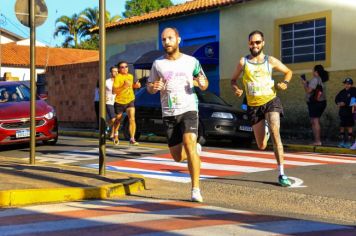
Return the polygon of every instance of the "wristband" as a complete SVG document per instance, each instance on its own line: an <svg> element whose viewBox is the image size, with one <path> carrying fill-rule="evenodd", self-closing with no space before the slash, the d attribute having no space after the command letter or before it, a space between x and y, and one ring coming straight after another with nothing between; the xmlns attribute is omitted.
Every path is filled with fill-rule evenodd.
<svg viewBox="0 0 356 236"><path fill-rule="evenodd" d="M283 83L287 85L288 85L289 81L284 80Z"/></svg>

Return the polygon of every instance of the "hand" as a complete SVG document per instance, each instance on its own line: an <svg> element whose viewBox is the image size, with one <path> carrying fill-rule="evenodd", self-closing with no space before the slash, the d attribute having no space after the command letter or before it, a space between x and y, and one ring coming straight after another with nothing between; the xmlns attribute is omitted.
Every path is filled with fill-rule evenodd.
<svg viewBox="0 0 356 236"><path fill-rule="evenodd" d="M233 92L234 92L236 96L241 97L243 93L243 90L238 88L237 86L233 86Z"/></svg>
<svg viewBox="0 0 356 236"><path fill-rule="evenodd" d="M155 92L162 90L164 86L164 83L162 78L159 78L161 79L155 81L153 84L153 92L157 93Z"/></svg>
<svg viewBox="0 0 356 236"><path fill-rule="evenodd" d="M205 76L204 76L201 74L199 74L197 78L196 76L194 79L198 84L199 88L205 88L206 84L206 80Z"/></svg>
<svg viewBox="0 0 356 236"><path fill-rule="evenodd" d="M137 82L133 84L133 88L136 89L141 88L141 84L138 80Z"/></svg>
<svg viewBox="0 0 356 236"><path fill-rule="evenodd" d="M287 84L283 82L279 82L278 84L277 82L277 89L282 90L286 90L288 88Z"/></svg>
<svg viewBox="0 0 356 236"><path fill-rule="evenodd" d="M343 102L339 102L337 105L340 107L347 105Z"/></svg>

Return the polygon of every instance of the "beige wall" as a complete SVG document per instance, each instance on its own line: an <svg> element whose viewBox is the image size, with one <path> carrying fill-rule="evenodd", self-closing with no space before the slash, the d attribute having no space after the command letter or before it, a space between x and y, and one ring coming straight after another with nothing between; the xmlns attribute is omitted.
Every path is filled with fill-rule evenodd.
<svg viewBox="0 0 356 236"><path fill-rule="evenodd" d="M258 0L235 5L231 7L223 8L220 13L220 65L221 91L228 91L221 93L224 99L236 106L240 106L242 99L238 99L232 95L230 84L230 79L237 62L241 56L249 54L247 39L249 33L256 29L263 31L265 35L266 44L264 52L267 54L273 55L275 49L274 34L275 20L277 20L314 13L326 11L331 11L331 54L330 66L326 68L330 73L330 80L327 84L327 94L328 104L327 109L322 118L324 137L333 138L337 132L338 122L337 108L334 104L334 99L337 92L343 88L341 81L347 76L352 76L356 81L356 65L354 55L356 55L356 47L353 47L356 36L356 32L354 29L354 22L356 10L356 1L352 0ZM306 104L304 100L304 91L301 85L299 77L300 73L307 73L307 76L310 80L311 76L312 65L302 69L294 70L294 75L287 91L278 93L284 105L286 115L282 122L282 127L287 131L290 127L291 132L299 133L306 132L310 132L310 127ZM281 79L281 75L275 74L274 79Z"/></svg>
<svg viewBox="0 0 356 236"><path fill-rule="evenodd" d="M327 69L331 71L356 69L356 64L353 57L356 53L356 47L351 46L356 39L356 32L354 29L354 25L356 9L356 0L257 0L249 2L222 9L220 13L220 60L225 62L221 64L221 78L230 78L233 69L238 58L249 53L247 43L248 34L253 30L258 29L264 32L266 41L265 52L271 54L274 52L274 24L275 20L330 10L332 22L331 25L331 66ZM224 58L229 58L229 60L224 60Z"/></svg>
<svg viewBox="0 0 356 236"><path fill-rule="evenodd" d="M118 53L124 52L126 49L126 44L140 43L148 41L153 41L151 40L157 41L158 33L158 23L153 23L149 24L137 25L121 28L120 29L108 30L107 35L106 43L107 47L107 57L110 57Z"/></svg>

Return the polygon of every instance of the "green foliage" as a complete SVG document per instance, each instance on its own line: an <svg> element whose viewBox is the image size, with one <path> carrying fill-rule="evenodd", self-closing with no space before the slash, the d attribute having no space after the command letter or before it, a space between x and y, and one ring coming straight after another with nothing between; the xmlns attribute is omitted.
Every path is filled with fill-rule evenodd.
<svg viewBox="0 0 356 236"><path fill-rule="evenodd" d="M125 4L125 12L123 13L125 17L130 17L139 15L150 12L150 11L157 10L164 7L172 6L174 4L169 0L127 0Z"/></svg>
<svg viewBox="0 0 356 236"><path fill-rule="evenodd" d="M58 37L60 35L64 37L64 40L61 47L70 48L93 49L99 49L99 43L98 34L91 34L89 29L99 26L99 10L96 6L96 8L87 8L79 14L75 14L70 17L66 16L62 16L56 20L56 28L54 33L54 37ZM115 22L121 19L120 15L115 15L111 17L110 12L106 11L105 19L106 23Z"/></svg>

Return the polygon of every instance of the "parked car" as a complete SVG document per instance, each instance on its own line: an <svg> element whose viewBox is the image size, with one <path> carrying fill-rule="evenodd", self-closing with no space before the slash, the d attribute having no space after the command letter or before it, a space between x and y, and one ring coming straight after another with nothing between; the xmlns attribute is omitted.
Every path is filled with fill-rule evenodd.
<svg viewBox="0 0 356 236"><path fill-rule="evenodd" d="M20 82L0 81L0 145L14 144L19 143L28 143L30 139L30 89L24 83ZM55 145L58 139L58 126L56 114L54 109L38 96L36 96L36 140L41 141L46 144Z"/></svg>
<svg viewBox="0 0 356 236"><path fill-rule="evenodd" d="M253 137L252 128L248 120L247 114L243 111L234 108L223 100L222 98L209 91L202 91L198 88L195 88L199 101L199 122L198 139L200 144L205 144L208 138L228 139L234 142L243 142L247 144L251 144ZM160 98L160 94L159 92L153 95L148 93L145 87L142 87L136 94L135 106L136 108L136 124L137 128L136 137L137 141L142 133L151 134L162 136L166 135L163 125ZM129 139L129 123L126 116L123 123L124 138Z"/></svg>

